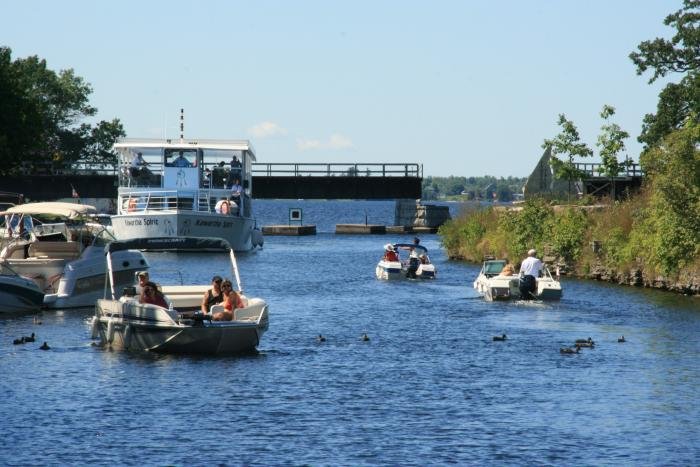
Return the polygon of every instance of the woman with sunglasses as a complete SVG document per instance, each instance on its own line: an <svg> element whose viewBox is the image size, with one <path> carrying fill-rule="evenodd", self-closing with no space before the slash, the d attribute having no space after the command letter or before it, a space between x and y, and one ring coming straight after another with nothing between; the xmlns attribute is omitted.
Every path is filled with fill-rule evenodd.
<svg viewBox="0 0 700 467"><path fill-rule="evenodd" d="M168 308L168 304L165 299L163 294L159 291L155 283L150 281L146 282L142 290L139 302L143 304L152 304L160 306L164 308Z"/></svg>
<svg viewBox="0 0 700 467"><path fill-rule="evenodd" d="M211 319L215 321L229 321L233 319L233 310L245 307L240 296L237 292L233 290L231 281L227 280L224 280L221 285L221 289L225 298L223 299L224 307L224 311L215 313Z"/></svg>

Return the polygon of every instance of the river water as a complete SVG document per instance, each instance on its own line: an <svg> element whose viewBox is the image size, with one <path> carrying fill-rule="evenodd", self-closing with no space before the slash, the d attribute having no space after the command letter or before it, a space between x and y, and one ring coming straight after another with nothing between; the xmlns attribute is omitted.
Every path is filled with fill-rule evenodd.
<svg viewBox="0 0 700 467"><path fill-rule="evenodd" d="M270 303L270 326L256 355L210 358L112 352L91 346L88 310L44 311L36 324L31 316L0 318L0 465L90 464L131 465L429 465L433 464L490 465L697 465L700 458L700 339L700 304L697 299L653 291L563 278L564 298L558 303L486 303L471 288L480 266L448 261L436 235L420 235L439 271L436 281L387 283L374 279L374 268L385 242L413 240L410 235L334 235L334 223L393 223L392 202L257 201L256 210L262 225L287 223L289 207L302 207L305 223L318 225L319 235L306 237L266 237L264 250L237 256L246 294L263 297ZM176 277L175 268L194 282L208 282L214 273L230 276L226 258L212 255L149 253L153 278L164 283ZM561 355L559 349L589 335L599 344L576 355ZM13 339L36 332L37 342L13 346ZM508 335L505 342L493 342L492 335ZM44 340L52 350L38 350Z"/></svg>

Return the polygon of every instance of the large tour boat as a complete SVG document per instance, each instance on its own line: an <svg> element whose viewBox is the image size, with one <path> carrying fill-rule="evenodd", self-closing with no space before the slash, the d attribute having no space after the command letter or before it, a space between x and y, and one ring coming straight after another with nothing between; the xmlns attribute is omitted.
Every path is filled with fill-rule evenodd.
<svg viewBox="0 0 700 467"><path fill-rule="evenodd" d="M262 245L263 239L252 213L252 186L251 165L255 160L254 149L248 140L175 140L121 139L113 146L120 158L120 167L117 212L112 218L112 226L115 237L120 241L142 238L158 238L159 242L153 242L153 250L186 250L190 245L183 238L211 237L224 239L237 251L246 251Z"/></svg>

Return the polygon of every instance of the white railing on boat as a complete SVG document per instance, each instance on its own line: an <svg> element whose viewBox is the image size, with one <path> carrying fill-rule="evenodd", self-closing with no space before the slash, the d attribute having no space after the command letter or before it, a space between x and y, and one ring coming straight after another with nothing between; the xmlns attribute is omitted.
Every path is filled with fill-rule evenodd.
<svg viewBox="0 0 700 467"><path fill-rule="evenodd" d="M217 201L225 200L229 202L231 215L236 213L241 202L231 199L229 190L219 189L206 189L204 190L146 190L120 191L119 195L121 202L119 209L122 214L135 212L174 211L206 212L211 213L216 212Z"/></svg>

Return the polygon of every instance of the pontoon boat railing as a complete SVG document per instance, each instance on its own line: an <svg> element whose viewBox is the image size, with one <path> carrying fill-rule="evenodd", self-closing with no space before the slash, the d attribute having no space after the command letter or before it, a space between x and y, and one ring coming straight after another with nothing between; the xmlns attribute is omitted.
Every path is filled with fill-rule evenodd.
<svg viewBox="0 0 700 467"><path fill-rule="evenodd" d="M230 195L230 191L226 190L203 190L181 191L174 190L140 191L137 190L133 191L120 193L122 204L119 208L122 213L128 212L165 211L173 211L177 209L178 211L205 212L214 212L217 199L226 197L226 195Z"/></svg>

